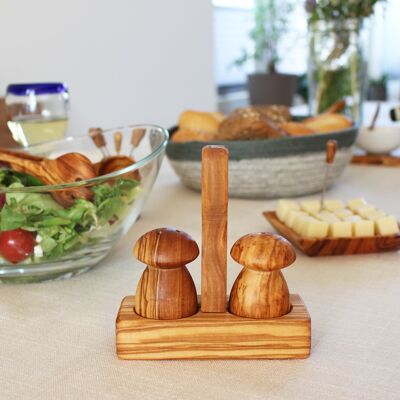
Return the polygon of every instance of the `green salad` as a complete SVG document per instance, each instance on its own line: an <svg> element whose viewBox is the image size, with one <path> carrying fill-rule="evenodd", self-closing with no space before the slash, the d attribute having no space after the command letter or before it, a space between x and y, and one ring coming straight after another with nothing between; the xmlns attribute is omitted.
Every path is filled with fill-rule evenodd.
<svg viewBox="0 0 400 400"><path fill-rule="evenodd" d="M22 261L30 262L47 259L61 256L94 238L96 229L110 227L124 216L129 206L136 198L140 190L138 181L131 179L117 179L111 183L103 183L91 188L94 194L93 201L78 199L70 208L64 208L54 200L49 193L29 193L15 192L2 194L0 201L0 256L15 264ZM40 181L31 176L2 168L0 172L0 187L17 188L42 185Z"/></svg>

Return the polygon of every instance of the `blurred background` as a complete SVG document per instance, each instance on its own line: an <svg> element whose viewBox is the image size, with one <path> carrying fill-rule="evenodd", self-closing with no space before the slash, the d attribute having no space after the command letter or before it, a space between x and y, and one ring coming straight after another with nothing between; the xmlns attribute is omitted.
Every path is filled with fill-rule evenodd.
<svg viewBox="0 0 400 400"><path fill-rule="evenodd" d="M247 50L250 55L256 43L249 35L254 26L255 1L251 0L167 0L70 1L61 3L49 0L25 1L2 0L0 18L0 51L2 63L0 73L0 97L4 97L8 83L52 81L66 82L70 90L71 108L69 118L68 135L84 134L90 126L111 127L135 122L160 124L164 126L174 125L181 110L190 108L208 110L219 109L226 112L248 103L247 74L261 69L252 58L242 59ZM400 50L398 44L399 30L400 0L388 0L376 3L374 15L365 22L363 28L366 32L364 43L368 65L368 95L372 100L379 96L390 101L398 101L400 94ZM280 73L299 76L292 104L307 102L307 87L306 78L308 58L307 18L303 1L295 0L290 3L290 11L284 14L282 32L278 32L276 70Z"/></svg>

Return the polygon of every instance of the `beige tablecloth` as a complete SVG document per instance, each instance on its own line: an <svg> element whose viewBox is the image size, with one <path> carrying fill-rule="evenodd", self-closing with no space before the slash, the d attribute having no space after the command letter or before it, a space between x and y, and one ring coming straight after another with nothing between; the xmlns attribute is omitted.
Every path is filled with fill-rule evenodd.
<svg viewBox="0 0 400 400"><path fill-rule="evenodd" d="M183 187L165 161L154 190L141 218L125 238L95 270L66 281L27 285L0 285L0 400L23 399L155 399L159 400L188 399L210 400L215 399L333 399L386 399L400 399L400 253L308 259L300 253L296 264L284 271L291 292L302 294L312 317L312 352L310 358L304 360L272 361L213 361L135 362L117 360L114 346L114 321L122 297L133 293L143 266L132 257L132 246L138 236L151 229L162 226L176 226L188 232L200 242L200 195ZM363 195L372 203L400 216L400 169L351 166L328 195L345 199ZM261 211L275 207L275 201L230 200L229 245L246 232L272 229L261 215ZM196 260L190 267L197 285L200 283L200 261ZM229 286L237 274L240 266L229 260Z"/></svg>

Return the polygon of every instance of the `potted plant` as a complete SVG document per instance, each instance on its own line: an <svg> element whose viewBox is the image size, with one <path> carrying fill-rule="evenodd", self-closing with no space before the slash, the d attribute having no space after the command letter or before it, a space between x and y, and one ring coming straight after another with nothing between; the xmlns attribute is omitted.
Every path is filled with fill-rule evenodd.
<svg viewBox="0 0 400 400"><path fill-rule="evenodd" d="M309 17L310 46L309 75L309 101L311 114L316 114L322 112L335 102L341 99L345 98L348 105L348 113L356 123L362 123L362 106L365 95L366 62L362 49L361 30L363 25L363 21L373 13L375 4L382 0L307 0L305 4Z"/></svg>
<svg viewBox="0 0 400 400"><path fill-rule="evenodd" d="M368 100L382 101L386 101L387 99L387 84L388 78L387 74L383 74L380 78L376 79L372 79L369 81L367 97Z"/></svg>
<svg viewBox="0 0 400 400"><path fill-rule="evenodd" d="M288 16L293 11L293 0L255 0L254 21L254 27L249 33L254 45L251 51L244 49L241 56L233 62L237 66L241 66L253 60L255 68L255 73L248 75L248 86L250 98L250 103L254 105L261 104L282 104L290 106L292 103L294 93L296 89L297 79L296 75L282 74L277 72L277 65L280 59L278 50L282 37L288 31Z"/></svg>

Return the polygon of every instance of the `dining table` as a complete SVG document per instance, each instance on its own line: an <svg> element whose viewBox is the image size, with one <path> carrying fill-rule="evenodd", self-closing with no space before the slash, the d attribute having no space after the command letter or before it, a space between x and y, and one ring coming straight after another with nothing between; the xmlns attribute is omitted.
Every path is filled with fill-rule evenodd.
<svg viewBox="0 0 400 400"><path fill-rule="evenodd" d="M39 399L107 399L174 400L253 399L396 400L400 399L400 252L320 257L309 257L298 251L295 263L283 271L291 293L300 294L311 316L311 353L308 358L292 360L217 360L131 361L117 359L115 343L115 321L122 298L133 294L145 266L133 256L133 247L137 239L149 230L161 227L174 227L187 232L201 245L201 194L183 186L166 158L154 187L140 217L130 230L93 270L70 279L30 284L0 284L0 400ZM389 213L400 217L400 169L380 166L349 165L342 176L328 190L327 197L345 200L361 197ZM230 198L228 209L228 251L238 238L252 232L275 232L261 212L276 209L277 199L246 199ZM228 254L228 291L242 268ZM200 293L201 261L200 257L187 266ZM318 198L317 194L303 198Z"/></svg>

